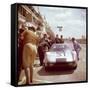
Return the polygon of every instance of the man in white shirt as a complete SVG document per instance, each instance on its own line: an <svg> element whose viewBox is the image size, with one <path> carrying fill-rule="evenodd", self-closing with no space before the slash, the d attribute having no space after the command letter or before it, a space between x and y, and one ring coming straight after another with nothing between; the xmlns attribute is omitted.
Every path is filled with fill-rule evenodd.
<svg viewBox="0 0 90 90"><path fill-rule="evenodd" d="M81 47L79 43L74 39L76 38L72 38L73 45L74 47L75 52L76 50L77 56L78 61L79 59L79 53L81 49Z"/></svg>

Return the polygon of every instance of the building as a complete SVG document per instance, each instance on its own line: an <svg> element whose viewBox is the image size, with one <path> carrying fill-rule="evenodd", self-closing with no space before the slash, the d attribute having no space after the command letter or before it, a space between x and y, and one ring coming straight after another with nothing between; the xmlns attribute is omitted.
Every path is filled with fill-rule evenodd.
<svg viewBox="0 0 90 90"><path fill-rule="evenodd" d="M54 34L51 29L45 18L42 18L41 13L40 15L39 7L37 6L23 5L19 5L18 8L18 23L19 25L18 26L21 24L33 23L34 25L34 27L35 25L37 30L38 30L37 34L41 37L41 33L45 33L49 35L47 36L50 36L53 40L55 38Z"/></svg>
<svg viewBox="0 0 90 90"><path fill-rule="evenodd" d="M20 24L24 23L22 24L28 23L32 23L38 28L40 28L37 30L41 30L41 29L43 25L43 20L40 14L40 13L37 12L34 8L34 7L27 5L19 5L18 8L18 23Z"/></svg>
<svg viewBox="0 0 90 90"><path fill-rule="evenodd" d="M53 41L55 39L55 35L53 31L52 32L51 28L47 22L44 16L44 28L46 32L51 38Z"/></svg>

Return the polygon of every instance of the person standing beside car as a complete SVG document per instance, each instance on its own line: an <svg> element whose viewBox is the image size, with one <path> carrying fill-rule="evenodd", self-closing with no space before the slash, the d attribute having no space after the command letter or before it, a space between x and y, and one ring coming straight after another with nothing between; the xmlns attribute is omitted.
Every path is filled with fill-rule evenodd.
<svg viewBox="0 0 90 90"><path fill-rule="evenodd" d="M81 49L81 47L79 43L77 42L75 38L72 38L72 41L74 49L75 50L77 55L77 59L79 60L79 53Z"/></svg>
<svg viewBox="0 0 90 90"><path fill-rule="evenodd" d="M61 35L60 38L60 43L64 43L63 35Z"/></svg>
<svg viewBox="0 0 90 90"><path fill-rule="evenodd" d="M46 50L47 52L50 46L48 42L47 34L45 34L44 33L43 38L40 39L38 47L38 51L40 62L40 66L44 65L43 64L44 57Z"/></svg>

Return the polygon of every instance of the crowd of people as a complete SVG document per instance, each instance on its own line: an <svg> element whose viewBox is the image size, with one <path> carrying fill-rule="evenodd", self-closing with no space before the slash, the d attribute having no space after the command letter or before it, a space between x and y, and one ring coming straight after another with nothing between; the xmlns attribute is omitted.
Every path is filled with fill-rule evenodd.
<svg viewBox="0 0 90 90"><path fill-rule="evenodd" d="M61 37L59 38L58 34L56 35L55 40L51 40L53 39L49 36L46 35L48 34L43 34L43 37L41 38L36 35L36 31L37 31L33 26L29 27L29 29L27 28L23 25L22 24L20 30L19 28L18 41L18 77L17 75L19 81L19 79L20 73L22 69L24 69L26 78L26 84L31 84L33 81L33 69L34 61L37 55L38 54L40 62L40 66L44 65L43 64L44 56L45 56L45 52L47 52L49 50L53 43L58 43L56 44L63 43L64 43L63 35L59 36ZM76 42L75 38L72 38L73 45L75 50L77 54L78 60L79 58L79 52L81 49L80 45Z"/></svg>
<svg viewBox="0 0 90 90"><path fill-rule="evenodd" d="M44 56L46 51L47 52L49 50L53 43L58 43L56 44L63 43L64 43L64 40L62 34L60 39L57 34L55 40L53 40L49 37L47 37L47 34L44 34L42 39L40 41L38 47L38 51L40 62L41 67L43 64Z"/></svg>

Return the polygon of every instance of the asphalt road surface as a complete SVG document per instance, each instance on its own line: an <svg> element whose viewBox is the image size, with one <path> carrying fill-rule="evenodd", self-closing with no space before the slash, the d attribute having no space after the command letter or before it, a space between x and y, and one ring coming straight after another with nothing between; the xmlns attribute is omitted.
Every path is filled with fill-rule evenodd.
<svg viewBox="0 0 90 90"><path fill-rule="evenodd" d="M70 82L85 81L86 79L86 46L87 45L83 44L81 45L82 49L80 52L80 60L78 61L78 65L76 70L72 71L71 70L63 71L50 71L46 72L44 68L41 66L39 66L39 60L36 60L35 63L33 70L34 69L33 79L33 83L31 84L41 84L45 83L43 84L48 83L55 83ZM21 84L25 84L25 78L24 71L22 71L21 74L20 78L22 81L23 82L19 82L19 86Z"/></svg>

